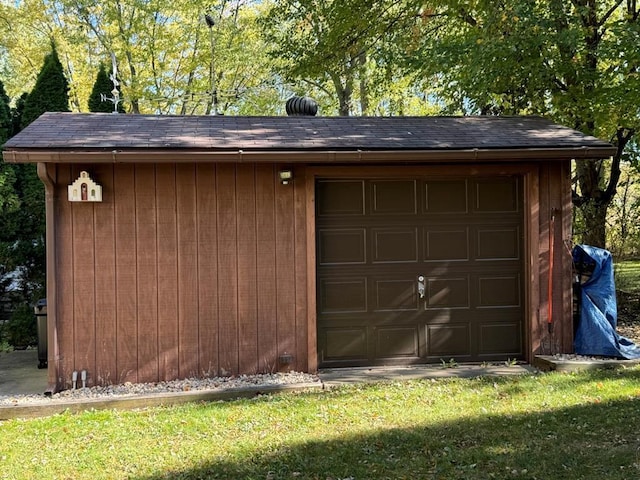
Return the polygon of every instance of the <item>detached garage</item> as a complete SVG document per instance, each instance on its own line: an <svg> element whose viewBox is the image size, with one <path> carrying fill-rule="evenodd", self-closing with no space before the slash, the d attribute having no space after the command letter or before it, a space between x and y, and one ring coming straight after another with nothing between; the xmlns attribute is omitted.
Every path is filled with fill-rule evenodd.
<svg viewBox="0 0 640 480"><path fill-rule="evenodd" d="M4 161L36 163L47 193L47 245L49 378L51 391L70 387L72 371L88 371L88 385L286 370L314 371L326 367L410 364L446 361L477 362L513 359L531 361L535 355L571 351L573 340L570 243L571 225L570 159L607 157L615 152L610 144L536 117L419 117L373 118L136 116L132 115L47 113L5 145Z"/></svg>

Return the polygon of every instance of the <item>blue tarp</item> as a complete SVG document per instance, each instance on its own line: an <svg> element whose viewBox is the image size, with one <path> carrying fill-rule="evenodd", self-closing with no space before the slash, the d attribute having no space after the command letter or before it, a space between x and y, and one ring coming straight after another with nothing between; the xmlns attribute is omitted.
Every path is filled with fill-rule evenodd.
<svg viewBox="0 0 640 480"><path fill-rule="evenodd" d="M573 250L573 260L579 274L583 268L593 272L588 280L580 286L580 314L574 340L575 353L583 355L601 356L628 359L640 358L640 347L636 346L631 340L621 336L616 332L617 318L617 307L612 256L609 251L594 247L583 245L576 245Z"/></svg>

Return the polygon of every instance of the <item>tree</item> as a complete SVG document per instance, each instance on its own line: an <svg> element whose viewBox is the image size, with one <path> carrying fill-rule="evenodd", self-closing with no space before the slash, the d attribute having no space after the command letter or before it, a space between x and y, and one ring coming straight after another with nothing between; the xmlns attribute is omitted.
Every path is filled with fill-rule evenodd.
<svg viewBox="0 0 640 480"><path fill-rule="evenodd" d="M406 78L397 66L393 58L395 32L413 21L413 9L405 7L404 2L385 0L357 0L346 2L335 0L320 2L313 0L287 0L275 2L261 22L266 37L271 47L271 55L279 61L278 71L285 79L293 83L301 81L338 101L338 115L349 115L353 113L370 114L377 111L375 99L386 106L386 113L401 113L402 108L395 112L389 110L391 103L388 93L394 84L403 82Z"/></svg>
<svg viewBox="0 0 640 480"><path fill-rule="evenodd" d="M22 127L24 128L45 112L49 111L58 112L64 112L69 111L69 99L68 95L69 87L62 68L55 46L52 46L52 51L45 58L44 62L36 80L34 88L28 95L25 102L21 120Z"/></svg>
<svg viewBox="0 0 640 480"><path fill-rule="evenodd" d="M25 103L28 96L28 93L25 92L16 100L15 105L11 110L11 119L12 127L11 136L13 136L20 132L22 128L22 118L24 110Z"/></svg>
<svg viewBox="0 0 640 480"><path fill-rule="evenodd" d="M113 83L106 71L104 64L101 64L92 90L88 102L88 107L90 112L99 112L110 113L114 111L114 104L108 100L102 100L102 95L110 95L114 87ZM124 113L124 108L121 101L116 108L119 113ZM121 100L123 95L120 93L119 93ZM120 92L120 87L118 86L118 91Z"/></svg>
<svg viewBox="0 0 640 480"><path fill-rule="evenodd" d="M12 122L11 110L10 105L10 100L5 91L3 82L0 80L0 148L11 135L13 129Z"/></svg>
<svg viewBox="0 0 640 480"><path fill-rule="evenodd" d="M610 162L586 159L576 160L575 167L574 203L579 208L587 228L582 234L582 242L604 247L607 209L615 193L625 147L638 127L640 99L640 54L637 49L640 10L635 1L553 0L544 2L528 0L506 1L481 0L473 2L458 0L435 0L426 8L418 1L408 3L416 13L414 26L405 35L405 58L408 66L433 80L450 111L481 114L542 114L590 135L611 139L619 151Z"/></svg>
<svg viewBox="0 0 640 480"><path fill-rule="evenodd" d="M44 187L37 175L35 165L29 164L3 165L0 174L3 202L0 211L0 264L4 273L12 275L21 293L20 303L30 304L45 294L45 216ZM43 113L47 111L68 111L68 84L54 47L50 54L46 56L33 89L24 99L24 103L18 101L11 120L15 130L19 118L21 127L25 127Z"/></svg>

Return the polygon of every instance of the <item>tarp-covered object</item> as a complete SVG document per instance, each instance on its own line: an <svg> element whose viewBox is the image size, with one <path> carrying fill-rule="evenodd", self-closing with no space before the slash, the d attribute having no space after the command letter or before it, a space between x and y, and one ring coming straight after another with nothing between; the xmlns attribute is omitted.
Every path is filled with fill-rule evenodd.
<svg viewBox="0 0 640 480"><path fill-rule="evenodd" d="M574 349L576 354L631 359L640 358L640 347L636 346L631 340L621 336L616 332L617 318L617 307L612 256L609 251L595 247L583 245L576 245L573 250L573 260L578 274L588 271L592 271L591 276L580 287L580 314L574 341Z"/></svg>

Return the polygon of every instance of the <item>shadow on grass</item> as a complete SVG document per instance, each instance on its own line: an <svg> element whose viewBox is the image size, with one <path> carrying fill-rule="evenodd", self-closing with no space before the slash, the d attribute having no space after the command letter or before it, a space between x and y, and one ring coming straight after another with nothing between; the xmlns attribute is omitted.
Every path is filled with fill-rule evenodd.
<svg viewBox="0 0 640 480"><path fill-rule="evenodd" d="M509 416L493 415L489 410L484 416L406 428L381 429L357 434L338 435L333 440L284 443L271 449L258 447L249 454L241 451L221 452L217 459L183 471L163 472L143 479L148 480L173 479L317 479L321 480L404 479L548 479L623 480L640 478L640 383L637 396L626 400L607 403L591 403L564 409Z"/></svg>

